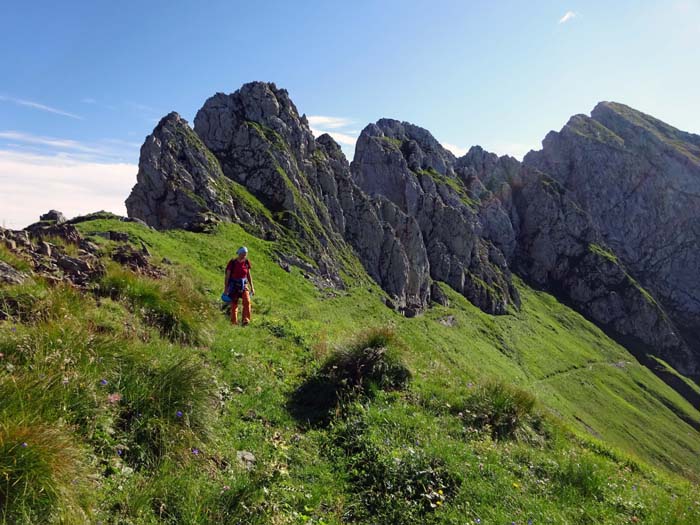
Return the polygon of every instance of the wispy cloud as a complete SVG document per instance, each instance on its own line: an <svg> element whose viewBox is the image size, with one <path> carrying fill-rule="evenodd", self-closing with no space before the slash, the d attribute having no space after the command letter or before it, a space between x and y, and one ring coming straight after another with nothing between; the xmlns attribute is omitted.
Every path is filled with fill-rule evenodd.
<svg viewBox="0 0 700 525"><path fill-rule="evenodd" d="M80 101L86 104L95 104L97 103L96 99L89 97L85 97L87 98L84 98Z"/></svg>
<svg viewBox="0 0 700 525"><path fill-rule="evenodd" d="M318 115L306 116L310 126L321 129L334 129L345 128L353 123L351 119L340 117Z"/></svg>
<svg viewBox="0 0 700 525"><path fill-rule="evenodd" d="M460 157L465 155L467 153L468 149L469 148L464 147L460 147L456 145L449 143L445 142L441 142L442 146L449 151L453 153L456 157Z"/></svg>
<svg viewBox="0 0 700 525"><path fill-rule="evenodd" d="M19 228L36 221L41 213L45 213L49 209L59 209L69 216L73 216L103 209L124 215L125 211L124 201L136 179L137 165L117 162L105 163L83 160L62 154L35 154L0 149L0 224L5 223L8 227Z"/></svg>
<svg viewBox="0 0 700 525"><path fill-rule="evenodd" d="M83 120L83 117L75 114L34 101L12 97L4 95L0 95L0 101L12 103L16 105L27 107L38 110L54 114L79 120Z"/></svg>
<svg viewBox="0 0 700 525"><path fill-rule="evenodd" d="M354 148L359 134L354 127L354 120L348 118L323 115L307 116L310 128L315 137L328 133L334 140L340 144L346 157L351 160L354 153Z"/></svg>
<svg viewBox="0 0 700 525"><path fill-rule="evenodd" d="M136 159L140 144L119 139L103 139L89 143L68 139L51 137L11 130L0 131L0 140L11 141L4 146L25 153L30 152L42 155L60 155L64 158L70 158L82 161L101 162L110 162Z"/></svg>
<svg viewBox="0 0 700 525"><path fill-rule="evenodd" d="M312 127L311 130L315 137L319 137L320 135L327 134L331 136L335 141L342 145L354 146L357 140L357 136L354 136L346 133L338 132L327 130L323 130L317 129Z"/></svg>
<svg viewBox="0 0 700 525"><path fill-rule="evenodd" d="M0 138L22 143L55 148L65 149L87 153L98 153L98 150L91 148L73 140L65 139L60 139L36 135L15 131L0 131Z"/></svg>
<svg viewBox="0 0 700 525"><path fill-rule="evenodd" d="M568 11L559 19L558 24L563 24L568 22L579 15L576 12L572 11Z"/></svg>

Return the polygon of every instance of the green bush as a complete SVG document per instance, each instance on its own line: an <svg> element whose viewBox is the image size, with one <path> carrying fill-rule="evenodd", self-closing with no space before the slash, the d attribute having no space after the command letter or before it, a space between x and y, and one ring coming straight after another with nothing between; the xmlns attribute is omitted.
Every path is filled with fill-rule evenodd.
<svg viewBox="0 0 700 525"><path fill-rule="evenodd" d="M411 378L411 373L399 358L397 351L399 346L394 331L390 328L374 328L361 333L346 346L335 351L326 361L320 370L320 374L325 376L344 393L356 392L362 394L371 394L373 389L390 390L397 390L405 388Z"/></svg>
<svg viewBox="0 0 700 525"><path fill-rule="evenodd" d="M489 430L494 439L504 439L517 437L518 432L523 429L529 423L539 427L540 419L535 412L536 398L528 392L501 382L488 382L474 388L472 392L452 409L459 413L467 425L473 428Z"/></svg>
<svg viewBox="0 0 700 525"><path fill-rule="evenodd" d="M325 362L316 373L310 376L291 396L288 405L291 412L298 420L312 424L327 423L331 414L341 400L352 399L363 396L372 397L376 390L399 390L406 387L411 378L411 373L399 357L394 333L389 329L382 328L367 331L360 334L346 346L335 351Z"/></svg>

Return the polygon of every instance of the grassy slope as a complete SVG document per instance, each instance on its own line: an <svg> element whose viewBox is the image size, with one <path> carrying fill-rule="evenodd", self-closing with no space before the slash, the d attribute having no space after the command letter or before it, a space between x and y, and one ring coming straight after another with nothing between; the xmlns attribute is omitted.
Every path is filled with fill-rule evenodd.
<svg viewBox="0 0 700 525"><path fill-rule="evenodd" d="M488 316L446 287L452 303L451 308L435 307L422 317L406 319L381 305L382 291L370 282L327 299L294 270L291 276L270 260L273 244L248 235L236 226L224 227L219 235L207 236L178 232L166 234L145 231L138 226L88 223L82 229L120 229L129 231L165 256L189 267L210 286L212 298L218 295L223 267L236 244L247 244L252 251L258 308L268 313L257 319L270 324L289 323L310 342L321 340L334 344L365 326L393 324L410 348L406 358L411 369L415 371L417 388L437 396L464 389L467 383L488 377L501 378L531 390L551 409L582 430L587 431L645 461L677 471L685 467L691 472L700 472L700 445L698 433L678 418L668 406L700 423L700 413L644 367L640 366L626 350L612 341L592 324L559 303L551 295L533 291L520 283L524 298L522 311L506 316ZM244 335L247 344L262 344L269 335L266 330L254 329ZM234 345L241 333L217 332L217 345L223 340ZM452 315L456 325L445 327L438 320Z"/></svg>
<svg viewBox="0 0 700 525"><path fill-rule="evenodd" d="M102 483L97 496L98 514L117 523L150 523L159 521L206 523L215 515L245 516L244 522L325 523L340 521L350 513L362 519L361 503L351 457L336 446L344 426L304 430L285 408L289 395L322 361L331 349L369 326L393 326L403 344L403 359L415 375L409 394L379 394L373 403L355 408L353 428L363 428L359 438L392 462L381 473L394 484L398 475L392 465L419 462L414 453L436 458L463 483L431 517L446 523L463 523L466 518L485 522L620 523L641 516L646 523L693 523L699 512L692 504L695 490L675 475L679 474L695 479L700 470L700 440L697 432L673 413L682 411L687 419L700 421L699 413L590 323L549 296L521 286L523 309L509 316L488 316L447 288L452 307L436 307L415 319L406 319L383 306L381 290L369 281L355 283L347 292L328 293L319 291L295 269L288 274L273 261L274 244L250 236L237 226L223 226L212 236L179 232L158 233L135 224L112 221L95 221L79 225L84 233L105 230L126 231L149 246L156 260L163 255L175 263L175 272L202 282L213 305L221 292L223 268L234 248L245 243L250 249L256 288L253 325L245 330L230 327L223 316L214 316L208 324L212 342L193 349L158 342L164 353L192 353L213 368L221 387L223 408L198 456L162 461L155 473L120 471ZM545 448L519 443L495 443L482 435L466 439L462 423L448 410L477 383L495 377L536 393L545 410L560 416L569 430ZM259 462L252 473L220 466L234 461L237 449L253 451ZM115 304L118 318L131 315ZM439 322L451 316L453 327Z"/></svg>

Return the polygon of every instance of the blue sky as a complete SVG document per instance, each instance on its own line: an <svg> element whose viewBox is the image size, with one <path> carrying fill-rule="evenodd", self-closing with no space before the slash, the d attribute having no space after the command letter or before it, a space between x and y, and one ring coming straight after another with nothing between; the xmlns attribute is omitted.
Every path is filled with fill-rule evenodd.
<svg viewBox="0 0 700 525"><path fill-rule="evenodd" d="M634 1L392 1L208 2L154 0L147 2L4 2L0 21L0 225L24 226L50 207L72 215L102 208L124 214L123 202L135 180L139 146L161 116L174 109L191 122L206 98L218 91L231 92L249 80L273 81L289 91L300 112L308 114L314 130L333 132L351 157L354 139L366 124L386 116L409 121L429 129L442 143L458 154L474 144L519 158L531 148L537 149L548 130L561 128L572 114L589 112L599 100L621 101L688 131L700 133L700 51L700 0Z"/></svg>

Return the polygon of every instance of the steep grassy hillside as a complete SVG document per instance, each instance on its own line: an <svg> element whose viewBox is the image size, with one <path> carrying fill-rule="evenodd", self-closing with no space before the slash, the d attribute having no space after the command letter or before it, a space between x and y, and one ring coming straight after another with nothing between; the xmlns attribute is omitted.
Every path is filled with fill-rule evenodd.
<svg viewBox="0 0 700 525"><path fill-rule="evenodd" d="M699 523L700 495L695 484L700 466L700 413L590 323L548 295L519 284L523 308L506 316L489 316L444 286L451 307L435 306L422 316L406 319L384 306L382 291L367 278L347 277L347 290L319 290L295 267L288 273L275 262L276 243L253 238L236 225L221 226L213 233L157 232L132 223L98 219L78 225L85 235L108 230L127 232L133 242L146 244L155 263L165 257L167 277L153 281L110 262L107 274L90 294L36 280L28 284L1 287L0 360L0 518L3 523L277 523ZM241 243L250 247L256 291L252 326L232 328L219 306L224 264ZM107 254L113 243L95 236ZM3 251L3 261L21 264Z"/></svg>

